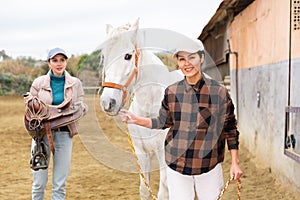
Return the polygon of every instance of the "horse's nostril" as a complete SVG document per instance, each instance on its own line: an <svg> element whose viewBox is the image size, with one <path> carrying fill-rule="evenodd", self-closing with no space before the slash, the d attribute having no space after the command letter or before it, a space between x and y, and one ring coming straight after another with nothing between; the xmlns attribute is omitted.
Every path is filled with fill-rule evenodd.
<svg viewBox="0 0 300 200"><path fill-rule="evenodd" d="M115 107L116 103L116 100L114 99L110 99L109 106L110 111L111 110Z"/></svg>
<svg viewBox="0 0 300 200"><path fill-rule="evenodd" d="M112 112L115 108L116 104L116 100L114 99L108 98L110 99L102 100L102 106L104 111L108 112Z"/></svg>

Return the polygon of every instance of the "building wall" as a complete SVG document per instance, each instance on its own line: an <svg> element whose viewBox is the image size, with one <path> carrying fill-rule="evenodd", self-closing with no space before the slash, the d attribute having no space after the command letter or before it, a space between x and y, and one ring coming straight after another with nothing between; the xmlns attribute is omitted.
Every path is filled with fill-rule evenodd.
<svg viewBox="0 0 300 200"><path fill-rule="evenodd" d="M237 58L234 54L230 54L231 94L236 104L239 123L239 129L241 133L241 139L255 156L263 163L270 167L276 175L278 179L286 183L291 184L291 188L300 191L300 164L284 154L285 118L285 109L288 104L288 92L290 89L291 99L291 106L300 106L300 66L300 53L299 49L300 45L300 35L299 31L292 31L292 43L290 43L290 0L256 0L238 15L234 19L230 27L230 41L232 50L238 53ZM289 89L289 69L290 63L292 68L291 77L291 86ZM290 54L292 59L291 63L289 59ZM260 98L258 102L258 94Z"/></svg>

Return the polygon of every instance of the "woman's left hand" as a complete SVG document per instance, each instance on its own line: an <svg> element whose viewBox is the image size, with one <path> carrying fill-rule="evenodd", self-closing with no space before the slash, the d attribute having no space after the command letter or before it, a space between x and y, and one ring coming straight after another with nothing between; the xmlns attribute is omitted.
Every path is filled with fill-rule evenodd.
<svg viewBox="0 0 300 200"><path fill-rule="evenodd" d="M240 178L243 174L243 173L239 165L240 164L234 163L231 165L230 172L230 177L232 177L231 181L234 181Z"/></svg>

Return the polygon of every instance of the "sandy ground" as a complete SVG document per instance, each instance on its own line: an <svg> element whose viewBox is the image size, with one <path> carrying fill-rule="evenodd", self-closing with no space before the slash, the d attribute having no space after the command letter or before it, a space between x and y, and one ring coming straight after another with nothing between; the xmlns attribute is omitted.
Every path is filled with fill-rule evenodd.
<svg viewBox="0 0 300 200"><path fill-rule="evenodd" d="M0 97L0 144L1 148L0 167L0 200L26 200L31 199L31 171L29 166L31 137L27 133L24 128L23 122L24 108L22 97ZM132 199L139 199L139 176L135 173L127 173L108 167L100 162L94 155L90 154L80 136L76 136L73 140L73 150L71 170L67 185L67 200L80 200L93 199L97 200ZM242 179L241 199L250 200L254 199L265 200L300 200L300 195L289 191L287 187L278 183L275 178L275 175L271 173L269 168L264 168L257 166L254 162L254 157L242 145L240 151L240 158L241 166L244 172ZM112 143L128 151L129 147L126 137L114 123L112 119L104 115L97 106L89 109L95 109L101 126L105 131L107 139ZM224 195L223 200L229 200L236 199L236 184L232 183ZM154 192L157 192L159 176L156 170L152 176L151 182ZM223 166L225 182L228 178L229 168L229 160L230 156L227 154ZM51 181L47 185L46 200L51 199ZM89 127L89 120L83 120L84 127ZM49 173L49 180L51 180L51 173ZM50 164L50 172L52 168Z"/></svg>

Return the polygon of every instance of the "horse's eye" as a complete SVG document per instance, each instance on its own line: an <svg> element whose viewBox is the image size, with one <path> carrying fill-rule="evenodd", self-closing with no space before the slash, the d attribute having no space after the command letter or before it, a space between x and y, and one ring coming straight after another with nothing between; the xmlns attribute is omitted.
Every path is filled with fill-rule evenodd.
<svg viewBox="0 0 300 200"><path fill-rule="evenodd" d="M130 60L132 57L132 55L130 54L126 54L124 58L126 60Z"/></svg>

